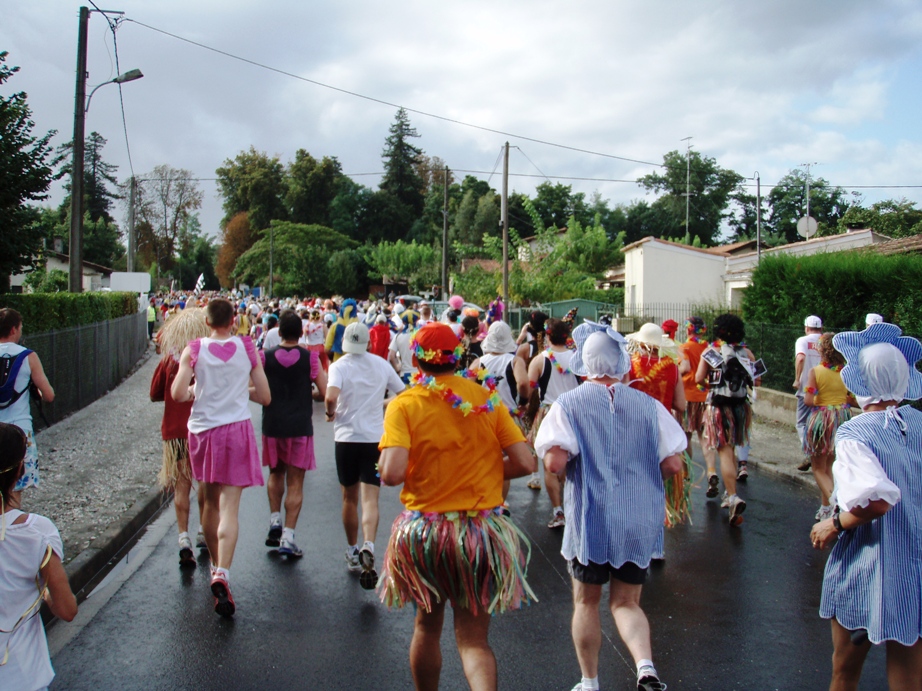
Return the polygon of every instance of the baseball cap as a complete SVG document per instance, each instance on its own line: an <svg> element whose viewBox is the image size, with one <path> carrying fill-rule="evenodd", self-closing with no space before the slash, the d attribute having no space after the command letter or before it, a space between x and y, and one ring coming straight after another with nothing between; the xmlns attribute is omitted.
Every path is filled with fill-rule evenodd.
<svg viewBox="0 0 922 691"><path fill-rule="evenodd" d="M367 327L361 322L353 322L346 327L343 337L342 344L342 351L349 354L358 354L366 352L369 341L369 332Z"/></svg>
<svg viewBox="0 0 922 691"><path fill-rule="evenodd" d="M806 318L804 322L804 326L810 328L822 328L822 322L821 318L815 315L811 315Z"/></svg>

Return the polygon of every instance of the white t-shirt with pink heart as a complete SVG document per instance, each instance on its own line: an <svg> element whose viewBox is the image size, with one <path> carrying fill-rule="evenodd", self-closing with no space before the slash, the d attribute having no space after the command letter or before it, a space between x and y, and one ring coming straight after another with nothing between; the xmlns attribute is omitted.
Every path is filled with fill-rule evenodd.
<svg viewBox="0 0 922 691"><path fill-rule="evenodd" d="M189 431L194 434L200 434L214 428L251 419L249 407L249 387L250 373L257 365L256 350L251 337L232 336L225 340L202 338L190 342L191 364L195 375L194 400L188 424Z"/></svg>

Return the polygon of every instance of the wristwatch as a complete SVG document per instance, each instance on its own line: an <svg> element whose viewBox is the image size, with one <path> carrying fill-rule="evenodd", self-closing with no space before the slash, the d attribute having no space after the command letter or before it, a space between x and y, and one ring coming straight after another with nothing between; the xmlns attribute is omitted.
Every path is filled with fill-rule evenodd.
<svg viewBox="0 0 922 691"><path fill-rule="evenodd" d="M833 512L832 518L833 526L837 533L843 533L846 529L842 526L840 518L840 510L837 504Z"/></svg>

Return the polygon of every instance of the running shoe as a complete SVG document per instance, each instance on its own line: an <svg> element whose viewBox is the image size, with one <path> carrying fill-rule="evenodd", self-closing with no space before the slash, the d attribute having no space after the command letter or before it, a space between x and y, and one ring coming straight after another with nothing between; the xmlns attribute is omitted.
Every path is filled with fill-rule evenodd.
<svg viewBox="0 0 922 691"><path fill-rule="evenodd" d="M200 528L196 537L196 548L202 552L207 552L208 550L207 544L202 530Z"/></svg>
<svg viewBox="0 0 922 691"><path fill-rule="evenodd" d="M667 687L655 674L646 674L638 678L637 687L638 691L666 691Z"/></svg>
<svg viewBox="0 0 922 691"><path fill-rule="evenodd" d="M552 518L548 523L548 528L552 529L562 527L566 524L565 517L563 510L558 510L553 513Z"/></svg>
<svg viewBox="0 0 922 691"><path fill-rule="evenodd" d="M375 569L375 561L373 552L369 549L363 548L359 553L358 557L362 571L360 575L360 583L361 587L367 590L373 590L377 584L378 580L378 575Z"/></svg>
<svg viewBox="0 0 922 691"><path fill-rule="evenodd" d="M179 564L181 568L195 568L197 564L193 550L191 539L187 536L179 538Z"/></svg>
<svg viewBox="0 0 922 691"><path fill-rule="evenodd" d="M706 491L706 498L714 498L718 496L719 492L719 479L717 474L713 473L708 476L708 487Z"/></svg>
<svg viewBox="0 0 922 691"><path fill-rule="evenodd" d="M806 472L810 471L812 466L811 459L808 457L802 461L800 465L797 466L797 470L802 472Z"/></svg>
<svg viewBox="0 0 922 691"><path fill-rule="evenodd" d="M815 515L815 521L819 522L828 519L832 517L834 509L832 505L826 505L819 508Z"/></svg>
<svg viewBox="0 0 922 691"><path fill-rule="evenodd" d="M345 555L348 570L354 572L362 570L362 568L359 557L359 551L357 547L346 550Z"/></svg>
<svg viewBox="0 0 922 691"><path fill-rule="evenodd" d="M539 476L537 473L533 473L530 478L527 484L528 488L539 492L541 488L541 484Z"/></svg>
<svg viewBox="0 0 922 691"><path fill-rule="evenodd" d="M222 617L232 617L235 612L235 604L230 591L229 584L226 577L223 573L215 572L212 577L211 584L211 590L215 600L214 611Z"/></svg>
<svg viewBox="0 0 922 691"><path fill-rule="evenodd" d="M275 547L280 546L283 529L280 522L275 522L270 524L270 526L267 537L265 542L266 546Z"/></svg>
<svg viewBox="0 0 922 691"><path fill-rule="evenodd" d="M303 551L292 541L283 538L280 543L278 553L282 555L286 555L293 558L301 558L303 555Z"/></svg>
<svg viewBox="0 0 922 691"><path fill-rule="evenodd" d="M729 518L730 525L735 526L741 525L743 521L743 517L742 515L746 508L746 502L736 495L731 496L729 499L729 507L730 511Z"/></svg>
<svg viewBox="0 0 922 691"><path fill-rule="evenodd" d="M720 508L730 508L730 496L726 490L723 494L720 506Z"/></svg>
<svg viewBox="0 0 922 691"><path fill-rule="evenodd" d="M737 479L738 482L747 482L749 474L746 462L740 462L738 470Z"/></svg>

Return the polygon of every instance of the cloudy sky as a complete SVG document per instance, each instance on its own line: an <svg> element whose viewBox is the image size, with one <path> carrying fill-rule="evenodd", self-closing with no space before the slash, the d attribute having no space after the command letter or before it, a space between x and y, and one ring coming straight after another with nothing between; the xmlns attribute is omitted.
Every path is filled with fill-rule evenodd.
<svg viewBox="0 0 922 691"><path fill-rule="evenodd" d="M511 142L511 188L528 194L547 176L588 195L597 190L613 203L627 203L645 194L634 182L671 150L683 150L690 135L694 149L747 177L759 172L764 190L793 168L815 162L813 173L836 185L859 190L866 201L905 197L922 205L922 135L919 128L922 93L922 6L915 0L727 1L519 0L442 3L421 0L328 2L231 0L107 0L98 7L126 12L116 34L121 72L140 67L145 79L122 86L129 147L125 140L116 86L104 86L93 98L85 128L109 139L104 155L126 179L132 170L140 177L162 163L191 171L206 195L200 218L206 231L216 234L222 213L214 179L216 167L251 146L289 162L300 147L317 157L336 156L356 181L374 188L380 179L382 146L398 104L407 107L425 153L441 157L455 171L469 171L501 188L498 154L506 139ZM0 49L10 53L6 64L22 67L2 92L27 91L37 131L58 130L57 144L72 138L78 9L86 0L1 0ZM103 15L92 13L89 28L88 89L117 76L111 32ZM57 184L51 201L63 196Z"/></svg>

